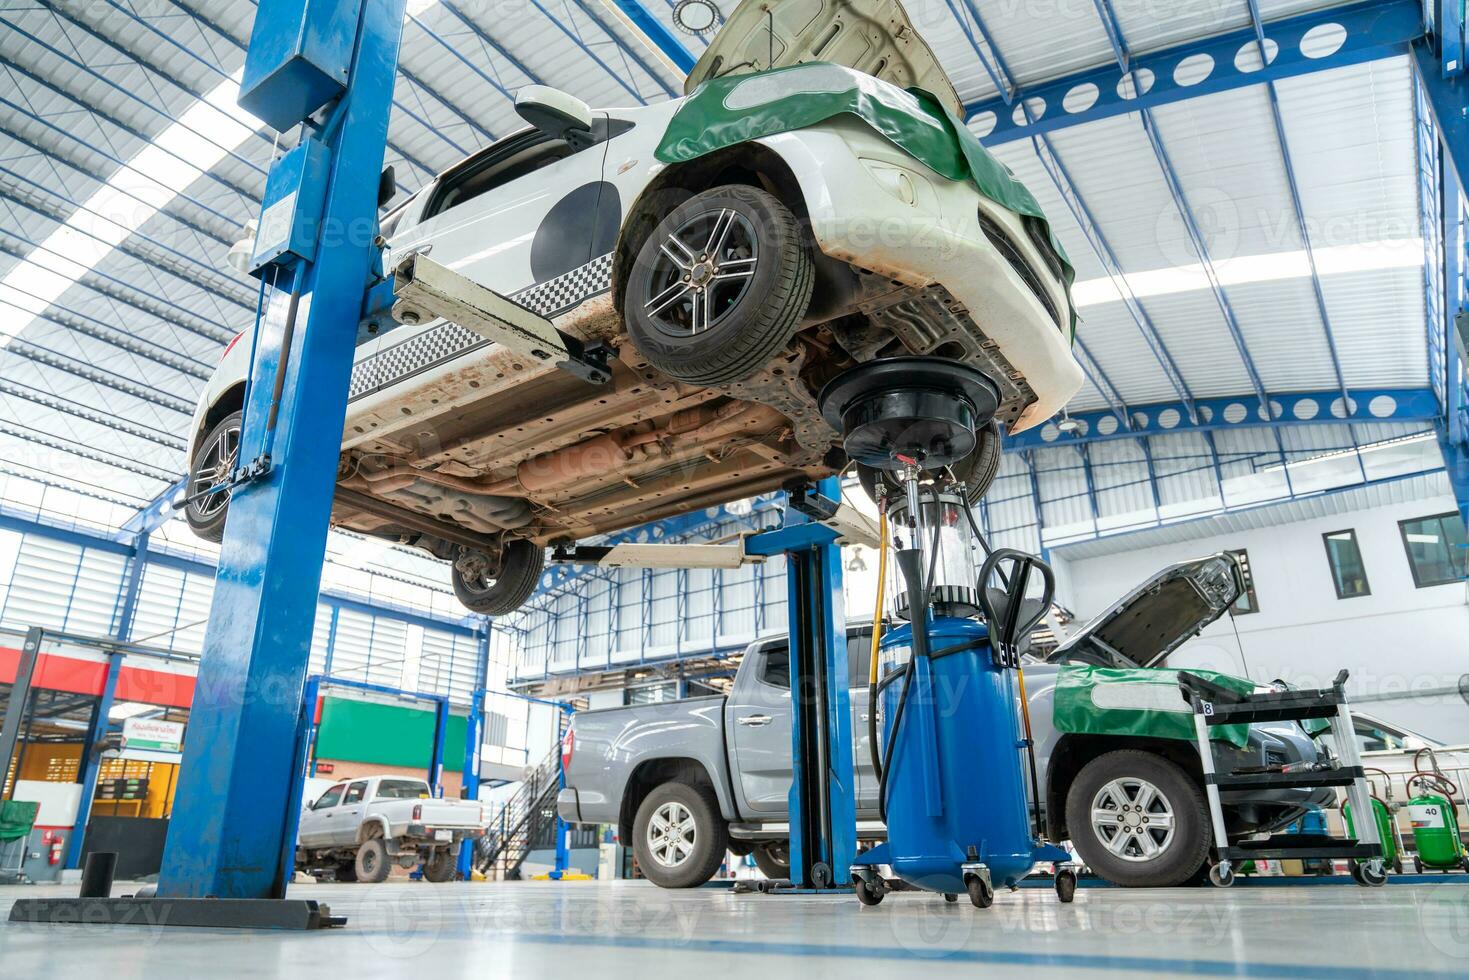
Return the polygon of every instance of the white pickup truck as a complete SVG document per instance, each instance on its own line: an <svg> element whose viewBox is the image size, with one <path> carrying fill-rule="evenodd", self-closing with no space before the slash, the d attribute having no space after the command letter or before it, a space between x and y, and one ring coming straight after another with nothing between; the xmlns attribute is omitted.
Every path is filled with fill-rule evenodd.
<svg viewBox="0 0 1469 980"><path fill-rule="evenodd" d="M485 812L478 802L435 799L424 780L388 775L364 777L334 784L303 810L299 824L296 857L297 870L313 873L330 870L337 881L383 882L395 864L408 869L422 863L424 879L434 882L450 881L454 875L459 842L484 835Z"/></svg>

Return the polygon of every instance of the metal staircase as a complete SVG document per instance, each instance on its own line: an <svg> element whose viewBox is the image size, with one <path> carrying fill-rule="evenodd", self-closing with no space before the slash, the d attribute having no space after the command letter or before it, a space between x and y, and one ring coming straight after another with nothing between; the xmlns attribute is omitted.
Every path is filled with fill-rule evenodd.
<svg viewBox="0 0 1469 980"><path fill-rule="evenodd" d="M539 846L545 835L546 824L555 822L556 797L560 787L561 766L560 739L552 750L526 777L512 796L489 821L487 832L476 844L475 867L488 878L509 879L515 877L529 852Z"/></svg>

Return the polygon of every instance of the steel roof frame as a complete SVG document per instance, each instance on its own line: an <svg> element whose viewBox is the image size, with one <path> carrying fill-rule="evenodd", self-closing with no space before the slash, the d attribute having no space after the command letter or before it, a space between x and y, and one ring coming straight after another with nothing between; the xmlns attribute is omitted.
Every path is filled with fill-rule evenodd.
<svg viewBox="0 0 1469 980"><path fill-rule="evenodd" d="M995 127L983 140L992 145L1209 94L1406 53L1409 43L1423 34L1422 8L1418 0L1387 0L1332 8L1264 22L1270 36L1279 45L1276 59L1260 70L1244 71L1235 66L1235 56L1244 45L1257 43L1253 27L1176 45L1119 61L1118 65L1087 69L1009 92L1010 97L974 101L965 106L970 121L987 112L995 113ZM1310 58L1300 52L1300 41L1313 27L1340 23L1348 32L1342 47L1326 57ZM1174 80L1174 71L1183 60L1196 55L1207 55L1215 65L1209 77L1193 85L1183 85ZM1062 106L1066 95L1085 86L1096 87L1096 100L1084 110L1067 113ZM1131 71L1146 72L1152 84L1135 98L1122 93L1132 91L1124 80ZM1017 121L1008 109L1017 101L1045 107L1039 118L1025 117ZM1007 86L996 84L1003 94Z"/></svg>

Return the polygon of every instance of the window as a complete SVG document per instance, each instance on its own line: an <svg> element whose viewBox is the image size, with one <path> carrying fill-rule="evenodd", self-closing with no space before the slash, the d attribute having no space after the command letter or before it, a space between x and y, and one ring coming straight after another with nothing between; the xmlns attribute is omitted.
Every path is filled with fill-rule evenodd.
<svg viewBox="0 0 1469 980"><path fill-rule="evenodd" d="M666 681L639 685L625 688L623 694L623 702L625 706L663 703L678 700L678 681Z"/></svg>
<svg viewBox="0 0 1469 980"><path fill-rule="evenodd" d="M1360 549L1353 528L1322 535L1337 597L1341 599L1370 595L1370 589Z"/></svg>
<svg viewBox="0 0 1469 980"><path fill-rule="evenodd" d="M1259 606L1247 550L1239 549L1225 552L1235 559L1241 572L1244 584L1243 592L1230 609L1231 616L1259 613Z"/></svg>
<svg viewBox="0 0 1469 980"><path fill-rule="evenodd" d="M317 801L313 806L313 809L323 809L336 806L340 801L345 788L345 784L338 784L328 789Z"/></svg>
<svg viewBox="0 0 1469 980"><path fill-rule="evenodd" d="M345 804L352 804L361 802L365 794L366 786L366 781L359 781L351 784L348 789L344 801Z"/></svg>
<svg viewBox="0 0 1469 980"><path fill-rule="evenodd" d="M790 676L789 653L788 647L784 644L767 649L763 655L763 660L759 677L762 683L787 690L790 688Z"/></svg>
<svg viewBox="0 0 1469 980"><path fill-rule="evenodd" d="M1416 588L1424 588L1463 581L1466 576L1466 551L1469 547L1463 523L1458 513L1451 513L1398 522Z"/></svg>
<svg viewBox="0 0 1469 980"><path fill-rule="evenodd" d="M399 779L383 779L379 784L375 799L414 799L427 798L429 794L427 784L421 780Z"/></svg>

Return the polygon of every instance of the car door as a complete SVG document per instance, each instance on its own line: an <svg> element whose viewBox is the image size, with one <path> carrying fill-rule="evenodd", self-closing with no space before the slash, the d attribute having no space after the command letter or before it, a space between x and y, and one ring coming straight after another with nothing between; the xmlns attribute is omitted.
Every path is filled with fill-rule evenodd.
<svg viewBox="0 0 1469 980"><path fill-rule="evenodd" d="M350 783L336 810L331 831L333 842L339 844L356 843L358 828L363 818L363 813L366 806L368 780L360 780Z"/></svg>
<svg viewBox="0 0 1469 980"><path fill-rule="evenodd" d="M776 820L786 813L792 776L792 714L788 644L782 640L769 642L755 654L757 662L741 670L727 703L739 786L744 809Z"/></svg>
<svg viewBox="0 0 1469 980"><path fill-rule="evenodd" d="M604 200L603 166L609 122L607 114L596 114L590 146L572 145L529 130L505 138L442 175L428 195L419 221L391 238L390 266L410 252L419 252L504 296L517 296L523 304L550 317L587 282L586 266L596 256L612 253L620 225L620 208L615 199ZM399 328L389 340L411 331Z"/></svg>
<svg viewBox="0 0 1469 980"><path fill-rule="evenodd" d="M303 812L298 827L298 843L304 847L316 847L329 845L333 842L331 836L333 825L332 817L346 790L346 783L335 784L327 790Z"/></svg>

